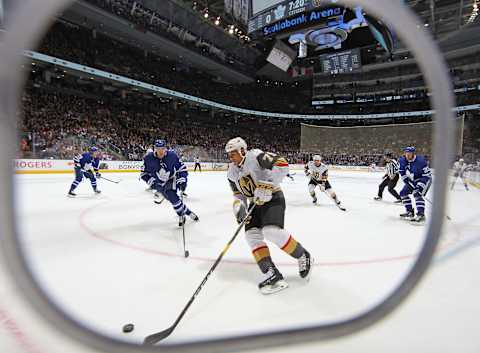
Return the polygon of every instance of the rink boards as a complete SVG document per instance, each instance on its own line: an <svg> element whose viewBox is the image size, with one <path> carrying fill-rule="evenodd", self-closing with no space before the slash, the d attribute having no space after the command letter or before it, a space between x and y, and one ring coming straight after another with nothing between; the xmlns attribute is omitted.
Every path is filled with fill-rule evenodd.
<svg viewBox="0 0 480 353"><path fill-rule="evenodd" d="M34 159L18 159L14 161L14 169L16 174L62 174L73 173L74 164L72 160L35 159ZM144 161L101 161L100 166L101 172L113 173L140 172ZM205 162L201 162L202 171L226 171L229 163ZM370 167L356 166L329 166L333 169L355 171L367 171L371 169ZM290 170L304 170L304 164L290 164ZM192 171L194 170L195 163L191 162L185 162L188 169ZM378 168L374 171L383 171L383 168Z"/></svg>
<svg viewBox="0 0 480 353"><path fill-rule="evenodd" d="M14 169L16 174L66 174L73 173L73 160L37 159L17 159L13 161ZM139 173L142 167L143 161L102 161L100 167L102 173L127 173L125 172ZM363 172L367 171L374 172L384 172L383 168L378 167L374 169L364 166L338 166L332 165L328 167L333 170L344 171L358 171ZM202 171L227 171L228 163L206 162L201 162ZM475 187L480 188L480 171L472 171L467 173L468 182ZM304 169L304 164L291 164L290 169L296 171L300 171ZM189 171L194 171L195 163L191 162L185 162Z"/></svg>

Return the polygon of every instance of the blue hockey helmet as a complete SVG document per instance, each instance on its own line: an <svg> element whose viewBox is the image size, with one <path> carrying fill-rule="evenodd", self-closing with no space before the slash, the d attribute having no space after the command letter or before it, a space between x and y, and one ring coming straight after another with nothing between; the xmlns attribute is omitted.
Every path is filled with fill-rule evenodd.
<svg viewBox="0 0 480 353"><path fill-rule="evenodd" d="M98 150L98 148L94 146L93 146L91 147L90 148L90 152L97 152Z"/></svg>
<svg viewBox="0 0 480 353"><path fill-rule="evenodd" d="M416 148L413 146L409 146L404 148L404 152L410 152L414 153L416 152Z"/></svg>
<svg viewBox="0 0 480 353"><path fill-rule="evenodd" d="M154 143L154 147L159 148L166 147L166 141L163 139L156 139Z"/></svg>

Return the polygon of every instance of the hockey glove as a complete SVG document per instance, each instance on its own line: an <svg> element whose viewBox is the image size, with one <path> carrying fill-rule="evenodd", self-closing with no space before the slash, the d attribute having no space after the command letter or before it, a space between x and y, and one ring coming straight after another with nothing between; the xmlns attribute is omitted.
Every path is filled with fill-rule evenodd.
<svg viewBox="0 0 480 353"><path fill-rule="evenodd" d="M245 205L241 200L237 199L233 202L233 211L236 218L238 224L240 224L245 218L247 214L246 206ZM246 221L247 224L251 218L250 216Z"/></svg>
<svg viewBox="0 0 480 353"><path fill-rule="evenodd" d="M85 173L86 173L88 178L95 178L95 173L91 168L90 170L86 170Z"/></svg>
<svg viewBox="0 0 480 353"><path fill-rule="evenodd" d="M258 205L262 205L268 202L272 199L272 194L274 186L273 183L266 181L259 181L258 185L254 192L254 199L256 204Z"/></svg>
<svg viewBox="0 0 480 353"><path fill-rule="evenodd" d="M95 174L96 178L101 178L101 173L97 171Z"/></svg>
<svg viewBox="0 0 480 353"><path fill-rule="evenodd" d="M182 192L185 191L186 187L187 187L187 183L186 178L182 177L176 180L176 183L177 189L181 190Z"/></svg>
<svg viewBox="0 0 480 353"><path fill-rule="evenodd" d="M402 176L402 179L405 184L406 185L412 190L414 191L415 189L415 187L412 181L406 176Z"/></svg>
<svg viewBox="0 0 480 353"><path fill-rule="evenodd" d="M427 192L428 191L427 184L423 182L419 181L420 182L417 182L414 190L414 194L416 194L420 196L424 196Z"/></svg>

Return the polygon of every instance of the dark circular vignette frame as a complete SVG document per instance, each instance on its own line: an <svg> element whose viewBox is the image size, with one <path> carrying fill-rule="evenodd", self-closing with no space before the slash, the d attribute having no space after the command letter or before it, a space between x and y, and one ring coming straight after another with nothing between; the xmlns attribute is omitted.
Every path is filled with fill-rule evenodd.
<svg viewBox="0 0 480 353"><path fill-rule="evenodd" d="M202 353L241 351L308 343L341 337L371 326L387 316L407 298L428 269L438 243L444 220L447 185L447 174L453 151L453 102L452 87L444 59L430 35L422 28L416 27L419 21L413 12L396 0L341 0L345 5L362 5L368 12L390 24L413 52L431 90L433 107L436 111L435 133L433 143L435 159L435 172L432 217L421 251L413 266L402 282L381 303L347 320L296 328L272 331L250 335L243 335L175 344L164 344L153 347L142 346L113 339L96 333L66 314L43 292L33 276L22 251L17 232L14 193L13 161L17 147L16 115L21 90L25 80L21 72L21 65L27 61L21 54L21 50L34 47L47 29L54 14L68 6L73 0L18 0L15 9L6 19L7 30L0 43L0 209L1 249L12 281L35 310L37 316L43 317L53 330L58 330L70 339L103 352L122 353L149 352ZM152 330L165 328L159 327Z"/></svg>

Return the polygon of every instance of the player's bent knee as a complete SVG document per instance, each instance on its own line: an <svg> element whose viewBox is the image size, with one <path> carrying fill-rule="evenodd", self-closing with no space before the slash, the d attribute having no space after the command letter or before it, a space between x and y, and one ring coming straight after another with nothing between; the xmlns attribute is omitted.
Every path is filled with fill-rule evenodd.
<svg viewBox="0 0 480 353"><path fill-rule="evenodd" d="M246 240L250 247L251 248L253 249L265 244L264 241L264 236L262 232L259 228L252 228L248 230L247 230L245 234Z"/></svg>
<svg viewBox="0 0 480 353"><path fill-rule="evenodd" d="M286 230L279 227L280 226L273 225L269 225L264 227L263 228L263 234L267 240L268 240L275 244L279 247L282 247L288 240L290 236L290 235Z"/></svg>

